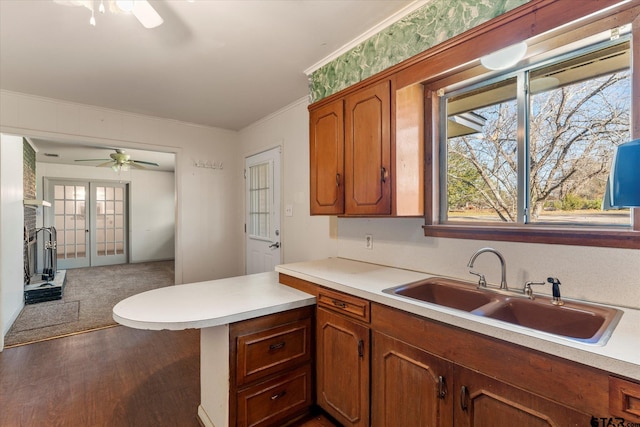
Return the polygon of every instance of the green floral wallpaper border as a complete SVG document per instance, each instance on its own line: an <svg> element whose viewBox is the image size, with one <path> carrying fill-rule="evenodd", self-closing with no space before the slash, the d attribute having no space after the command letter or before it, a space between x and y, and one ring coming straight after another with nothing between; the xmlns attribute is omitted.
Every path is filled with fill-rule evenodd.
<svg viewBox="0 0 640 427"><path fill-rule="evenodd" d="M446 40L528 2L528 0L433 0L407 16L314 72L310 77L310 94L312 103L317 101L369 77ZM365 1L362 7L366 7Z"/></svg>

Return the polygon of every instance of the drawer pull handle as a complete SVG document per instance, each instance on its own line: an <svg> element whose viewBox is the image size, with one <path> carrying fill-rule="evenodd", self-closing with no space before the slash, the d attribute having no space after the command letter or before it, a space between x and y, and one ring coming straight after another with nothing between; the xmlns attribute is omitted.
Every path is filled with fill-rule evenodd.
<svg viewBox="0 0 640 427"><path fill-rule="evenodd" d="M276 400L286 395L286 390L279 393L272 395L270 399L273 401L274 400Z"/></svg>
<svg viewBox="0 0 640 427"><path fill-rule="evenodd" d="M280 343L272 344L269 346L269 350L272 351L283 348L284 347L286 343L284 342L278 342Z"/></svg>
<svg viewBox="0 0 640 427"><path fill-rule="evenodd" d="M347 306L348 305L344 302L337 300L332 300L333 305L340 308L346 308Z"/></svg>

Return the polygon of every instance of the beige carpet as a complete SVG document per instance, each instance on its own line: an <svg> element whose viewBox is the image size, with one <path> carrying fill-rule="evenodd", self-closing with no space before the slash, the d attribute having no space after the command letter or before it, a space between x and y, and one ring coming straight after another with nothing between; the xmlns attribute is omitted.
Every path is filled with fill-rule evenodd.
<svg viewBox="0 0 640 427"><path fill-rule="evenodd" d="M63 298L59 300L26 305L5 337L5 347L18 345L115 325L112 315L112 307L121 300L141 292L174 284L174 261L169 261L154 262L74 269L67 270Z"/></svg>

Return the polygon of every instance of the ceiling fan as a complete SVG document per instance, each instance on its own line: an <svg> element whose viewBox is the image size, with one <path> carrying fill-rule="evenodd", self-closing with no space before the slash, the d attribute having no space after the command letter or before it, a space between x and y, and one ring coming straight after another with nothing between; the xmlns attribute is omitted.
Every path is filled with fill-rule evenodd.
<svg viewBox="0 0 640 427"><path fill-rule="evenodd" d="M117 13L128 13L133 14L144 27L148 29L154 28L160 25L164 22L160 14L156 11L148 0L52 0L56 3L66 5L83 6L91 11L90 25L96 26L95 13L95 4L99 4L97 10L101 13L106 13L105 3L108 7L110 12Z"/></svg>
<svg viewBox="0 0 640 427"><path fill-rule="evenodd" d="M86 162L103 161L95 167L111 167L115 172L127 171L132 167L138 169L147 169L144 165L159 167L158 163L144 161L134 160L130 158L130 155L125 153L125 150L119 149L115 149L115 153L110 154L110 159L84 159L74 160L77 162Z"/></svg>

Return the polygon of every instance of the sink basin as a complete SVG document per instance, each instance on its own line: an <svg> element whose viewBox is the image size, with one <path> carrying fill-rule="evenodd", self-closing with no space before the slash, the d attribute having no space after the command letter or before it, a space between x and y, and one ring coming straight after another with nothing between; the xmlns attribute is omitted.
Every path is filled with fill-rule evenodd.
<svg viewBox="0 0 640 427"><path fill-rule="evenodd" d="M439 277L433 277L425 280L386 289L382 292L389 294L469 312L476 315L501 321L540 332L551 334L577 342L599 345L605 345L622 315L622 311L612 308L565 300L565 304L561 306L551 305L551 298L544 296L536 296L534 300L490 289L477 289L474 283Z"/></svg>
<svg viewBox="0 0 640 427"><path fill-rule="evenodd" d="M469 312L474 310L495 300L495 296L489 293L476 289L474 284L466 282L443 278L431 278L426 280L383 290L383 292L448 307Z"/></svg>
<svg viewBox="0 0 640 427"><path fill-rule="evenodd" d="M607 340L616 325L623 312L617 309L567 301L561 306L552 305L549 298L539 297L534 300L507 297L502 300L478 309L473 313L486 317L507 322L516 325L569 338L573 340L592 344Z"/></svg>

